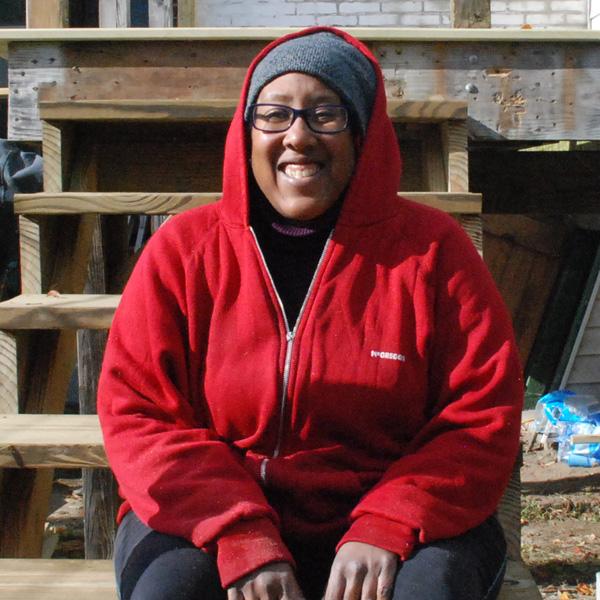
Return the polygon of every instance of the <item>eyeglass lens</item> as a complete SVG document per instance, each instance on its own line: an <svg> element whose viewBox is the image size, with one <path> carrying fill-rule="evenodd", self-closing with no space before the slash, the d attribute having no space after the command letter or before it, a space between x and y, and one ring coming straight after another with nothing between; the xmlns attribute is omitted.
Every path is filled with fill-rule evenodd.
<svg viewBox="0 0 600 600"><path fill-rule="evenodd" d="M347 108L340 105L322 105L306 109L294 109L285 105L259 104L254 106L253 113L253 125L260 130L270 132L281 132L290 128L297 117L302 116L311 130L320 133L334 133L342 131L347 128L348 120Z"/></svg>

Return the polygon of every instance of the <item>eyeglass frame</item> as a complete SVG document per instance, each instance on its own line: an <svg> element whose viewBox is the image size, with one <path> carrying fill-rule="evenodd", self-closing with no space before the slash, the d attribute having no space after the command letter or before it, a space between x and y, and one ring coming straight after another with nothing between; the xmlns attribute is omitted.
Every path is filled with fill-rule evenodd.
<svg viewBox="0 0 600 600"><path fill-rule="evenodd" d="M334 135L346 131L350 126L350 113L347 107L342 104L320 104L314 107L302 109L297 109L286 105L274 103L254 103L249 106L250 122L254 128L265 133L282 133L289 130L294 124L298 117L302 117L306 125L312 132L317 134ZM344 110L346 117L344 127L333 131L324 131L316 130L312 127L308 118L306 118L311 112L320 108L340 108ZM288 126L283 129L272 130L262 129L256 125L256 108L262 106L268 106L286 109L292 113L292 118Z"/></svg>

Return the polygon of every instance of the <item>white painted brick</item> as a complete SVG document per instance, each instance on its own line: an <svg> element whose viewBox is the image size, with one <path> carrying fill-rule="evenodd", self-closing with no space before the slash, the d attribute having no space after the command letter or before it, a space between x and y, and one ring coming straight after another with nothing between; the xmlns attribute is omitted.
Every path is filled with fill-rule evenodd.
<svg viewBox="0 0 600 600"><path fill-rule="evenodd" d="M207 26L216 27L227 27L232 26L232 20L231 16L226 16L218 15L213 13L213 14L208 16L202 20L203 23L207 23Z"/></svg>
<svg viewBox="0 0 600 600"><path fill-rule="evenodd" d="M336 10L337 8L335 2L306 2L302 3L297 3L297 14L302 15L325 15L336 14Z"/></svg>
<svg viewBox="0 0 600 600"><path fill-rule="evenodd" d="M542 0L520 0L518 1L513 1L509 2L508 8L509 12L543 12L547 10L547 4Z"/></svg>
<svg viewBox="0 0 600 600"><path fill-rule="evenodd" d="M408 0L406 1L401 1L383 2L381 6L384 13L411 13L415 12L420 13L423 11L423 1L414 1Z"/></svg>
<svg viewBox="0 0 600 600"><path fill-rule="evenodd" d="M380 12L380 6L379 2L342 2L339 6L339 14L351 14L372 13L376 13Z"/></svg>
<svg viewBox="0 0 600 600"><path fill-rule="evenodd" d="M591 0L590 3L590 13L595 20L599 14L600 16L600 0Z"/></svg>
<svg viewBox="0 0 600 600"><path fill-rule="evenodd" d="M509 14L497 13L492 15L492 27L511 27L518 26L525 23L525 15L521 14Z"/></svg>
<svg viewBox="0 0 600 600"><path fill-rule="evenodd" d="M591 29L596 30L600 30L600 15L592 18L591 23Z"/></svg>
<svg viewBox="0 0 600 600"><path fill-rule="evenodd" d="M401 14L399 17L399 24L408 27L435 27L441 25L441 19L440 15L427 15Z"/></svg>
<svg viewBox="0 0 600 600"><path fill-rule="evenodd" d="M424 12L449 12L449 4L447 0L424 0Z"/></svg>
<svg viewBox="0 0 600 600"><path fill-rule="evenodd" d="M348 26L354 26L358 25L358 15L329 15L327 16L317 16L317 25L341 26L339 27Z"/></svg>
<svg viewBox="0 0 600 600"><path fill-rule="evenodd" d="M358 26L376 26L397 25L398 21L398 16L394 14L373 14L369 15L358 15Z"/></svg>
<svg viewBox="0 0 600 600"><path fill-rule="evenodd" d="M256 14L245 14L232 17L232 26L248 27L257 26L255 27L266 26L272 27L275 26L297 26L301 27L315 25L316 19L310 16L304 16L290 15L285 17Z"/></svg>
<svg viewBox="0 0 600 600"><path fill-rule="evenodd" d="M492 13L501 12L506 12L508 9L508 2L501 0L492 0L491 5L491 11Z"/></svg>
<svg viewBox="0 0 600 600"><path fill-rule="evenodd" d="M565 19L565 15L560 13L551 13L549 14L533 14L527 15L527 22L535 27L537 26L564 25L566 21Z"/></svg>
<svg viewBox="0 0 600 600"><path fill-rule="evenodd" d="M553 0L551 3L551 11L574 12L585 13L586 8L585 3L583 3L578 0Z"/></svg>
<svg viewBox="0 0 600 600"><path fill-rule="evenodd" d="M566 24L573 26L577 26L587 28L588 20L586 14L566 14Z"/></svg>

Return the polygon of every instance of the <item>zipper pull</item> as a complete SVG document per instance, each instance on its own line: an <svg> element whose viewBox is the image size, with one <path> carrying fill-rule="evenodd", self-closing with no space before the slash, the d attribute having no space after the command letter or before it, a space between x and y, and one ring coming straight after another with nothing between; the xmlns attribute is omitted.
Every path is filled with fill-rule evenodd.
<svg viewBox="0 0 600 600"><path fill-rule="evenodd" d="M290 331L292 332L287 332L286 337L286 341L289 343L293 341L295 336L295 331Z"/></svg>

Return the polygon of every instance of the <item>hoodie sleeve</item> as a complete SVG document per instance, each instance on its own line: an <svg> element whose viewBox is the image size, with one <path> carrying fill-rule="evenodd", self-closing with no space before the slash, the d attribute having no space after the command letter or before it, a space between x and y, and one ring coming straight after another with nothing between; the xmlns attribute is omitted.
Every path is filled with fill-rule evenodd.
<svg viewBox="0 0 600 600"><path fill-rule="evenodd" d="M454 224L439 244L436 263L432 271L434 335L430 345L429 380L429 401L432 416L413 441L405 455L390 466L382 478L361 500L351 514L351 526L338 545L351 541L365 542L394 552L406 561L416 545L459 535L481 523L494 512L510 477L519 446L523 385L520 366L509 317L490 274L462 229Z"/></svg>
<svg viewBox="0 0 600 600"><path fill-rule="evenodd" d="M269 562L293 561L279 534L277 516L266 500L257 482L244 466L236 451L216 435L202 409L202 403L190 400L199 394L191 365L198 365L188 334L187 306L210 314L210 294L201 288L202 273L187 274L185 239L173 233L168 223L151 240L142 255L127 285L112 325L99 384L98 407L108 458L120 486L120 493L141 520L155 530L185 538L198 547L216 551L218 568L223 587ZM190 285L194 286L194 301L190 300Z"/></svg>

